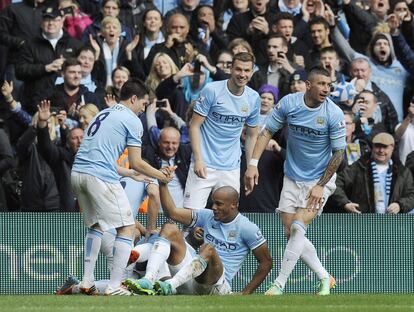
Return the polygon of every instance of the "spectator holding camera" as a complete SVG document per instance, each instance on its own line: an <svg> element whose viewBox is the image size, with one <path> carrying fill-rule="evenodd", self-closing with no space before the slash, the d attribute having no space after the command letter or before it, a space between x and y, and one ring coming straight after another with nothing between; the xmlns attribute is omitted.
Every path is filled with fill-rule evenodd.
<svg viewBox="0 0 414 312"><path fill-rule="evenodd" d="M289 61L287 57L288 48L288 44L284 36L277 34L273 34L268 37L267 44L267 49L268 63L259 67L259 70L254 73L250 82L250 86L257 91L262 85L267 84L272 85L278 88L280 97L282 97L289 93L289 80L295 69Z"/></svg>
<svg viewBox="0 0 414 312"><path fill-rule="evenodd" d="M87 27L93 23L92 19L86 14L80 11L79 5L75 1L71 0L59 0L59 4L58 8L63 12L65 20L64 23L64 30L68 33L70 37L75 38L80 40L82 37L84 31Z"/></svg>
<svg viewBox="0 0 414 312"><path fill-rule="evenodd" d="M371 142L372 137L377 133L382 132L386 132L385 126L383 120L381 109L378 104L376 96L370 91L364 90L355 98L353 108L352 106L352 111L355 115L356 123L356 137Z"/></svg>

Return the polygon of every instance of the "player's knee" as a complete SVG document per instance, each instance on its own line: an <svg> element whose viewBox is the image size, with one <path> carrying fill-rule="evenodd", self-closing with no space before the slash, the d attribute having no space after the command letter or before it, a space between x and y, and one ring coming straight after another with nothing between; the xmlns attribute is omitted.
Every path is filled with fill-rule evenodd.
<svg viewBox="0 0 414 312"><path fill-rule="evenodd" d="M147 192L150 199L156 200L160 198L159 189L159 187L155 184L149 184L147 188Z"/></svg>
<svg viewBox="0 0 414 312"><path fill-rule="evenodd" d="M180 236L181 236L181 232L177 225L170 223L165 223L162 227L160 232L160 236L165 238L169 240L169 241L173 241L176 238Z"/></svg>
<svg viewBox="0 0 414 312"><path fill-rule="evenodd" d="M215 247L211 244L205 244L201 246L200 249L199 255L208 261L214 257L218 255L217 254Z"/></svg>
<svg viewBox="0 0 414 312"><path fill-rule="evenodd" d="M285 226L284 229L285 236L288 240L290 237L290 226Z"/></svg>

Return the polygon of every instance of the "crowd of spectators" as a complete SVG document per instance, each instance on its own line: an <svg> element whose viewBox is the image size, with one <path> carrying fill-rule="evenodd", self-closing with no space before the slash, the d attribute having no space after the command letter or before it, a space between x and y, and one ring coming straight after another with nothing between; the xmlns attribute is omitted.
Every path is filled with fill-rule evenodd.
<svg viewBox="0 0 414 312"><path fill-rule="evenodd" d="M178 165L174 192L177 205L182 204L191 155L189 125L193 106L203 88L211 82L229 79L234 54L250 51L255 57L254 73L248 85L259 93L261 102L259 128L264 125L266 118L280 98L290 93L306 91L307 71L315 65L320 65L330 72L333 85L330 98L345 112L347 149L346 156L338 174L336 191L323 211L357 213L409 213L414 207L414 21L414 0L302 0L68 0L0 0L0 71L2 80L0 102L0 211L73 212L80 211L70 187L70 172L73 161L89 123L100 111L117 103L122 85L130 78L138 78L148 88L151 103L140 117L144 126L143 155L155 168L170 164ZM283 129L273 137L259 163L260 183L248 197L244 196L244 186L241 180L240 210L246 212L272 212L277 207L283 179L283 166L289 130ZM38 105L45 101L50 102L52 117L48 120L38 119ZM241 178L246 170L245 159L241 157ZM380 175L386 176L387 185L377 182ZM244 130L241 137L242 148L247 134Z"/></svg>

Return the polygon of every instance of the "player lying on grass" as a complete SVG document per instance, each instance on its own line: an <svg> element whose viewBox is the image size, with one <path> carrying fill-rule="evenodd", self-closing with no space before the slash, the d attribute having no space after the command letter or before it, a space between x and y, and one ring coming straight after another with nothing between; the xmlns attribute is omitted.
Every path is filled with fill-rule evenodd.
<svg viewBox="0 0 414 312"><path fill-rule="evenodd" d="M263 237L259 228L247 218L238 212L238 193L234 188L227 186L216 189L213 194L213 210L203 209L196 210L177 208L174 203L168 190L167 183L160 183L160 194L162 207L167 216L185 226L193 227L197 226L203 228L205 244L201 247L198 255L192 256L177 226L170 224L165 224L160 232L160 236L154 245L148 263L145 277L138 280L126 280L125 283L131 291L138 293L147 293L152 291L158 294L169 295L177 293L194 294L218 294L223 295L231 293L231 281L240 268L247 255L251 249L258 262L258 266L252 279L243 290L242 294L251 294L261 284L272 268L272 262L265 238ZM173 277L165 282L157 280L158 271L161 265L166 262L169 264L171 274Z"/></svg>
<svg viewBox="0 0 414 312"><path fill-rule="evenodd" d="M145 276L147 264L153 245L159 237L159 233L154 233L150 235L148 241L145 240L145 229L140 222L136 221L136 226L138 235L137 238L138 242L134 248L132 249L129 264L124 273L125 279L129 278L133 280L141 278ZM69 295L81 293L80 288L80 281L73 275L69 275L65 281L55 292L56 295ZM196 254L195 249L199 248L203 243L203 233L201 228L193 228L186 238L186 244L188 249L194 255ZM171 275L167 264L166 262L160 266L157 276L157 280L164 280L171 277ZM97 290L95 295L104 295L109 280L97 280L95 285ZM152 291L142 291L141 294L147 294L151 295L156 294Z"/></svg>

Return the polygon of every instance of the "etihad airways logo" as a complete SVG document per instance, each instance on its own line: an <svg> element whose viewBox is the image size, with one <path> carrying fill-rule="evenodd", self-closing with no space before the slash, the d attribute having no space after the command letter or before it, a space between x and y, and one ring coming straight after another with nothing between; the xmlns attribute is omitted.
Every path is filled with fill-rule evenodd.
<svg viewBox="0 0 414 312"><path fill-rule="evenodd" d="M206 240L211 243L218 249L230 251L236 250L237 245L236 244L222 241L216 238L210 234L207 234L205 237Z"/></svg>
<svg viewBox="0 0 414 312"><path fill-rule="evenodd" d="M298 125L289 124L289 129L301 135L313 137L324 136L328 135L328 131L318 130Z"/></svg>
<svg viewBox="0 0 414 312"><path fill-rule="evenodd" d="M248 117L233 115L224 115L214 111L213 110L212 115L213 119L218 122L222 123L231 124L243 124L246 122L247 118Z"/></svg>

